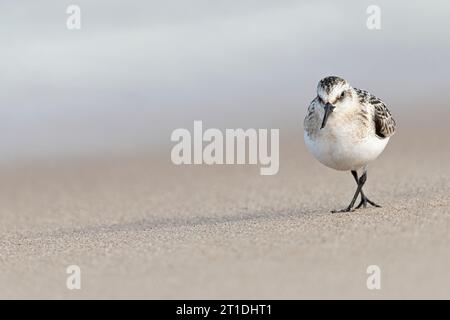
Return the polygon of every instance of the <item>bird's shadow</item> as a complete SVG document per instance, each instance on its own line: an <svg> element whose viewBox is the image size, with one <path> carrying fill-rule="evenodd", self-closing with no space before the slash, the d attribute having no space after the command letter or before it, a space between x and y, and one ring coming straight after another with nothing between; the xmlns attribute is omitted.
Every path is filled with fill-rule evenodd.
<svg viewBox="0 0 450 320"><path fill-rule="evenodd" d="M85 237L101 234L109 234L125 232L144 232L167 228L175 228L220 225L256 221L266 221L292 219L320 214L323 211L306 209L290 209L281 211L268 208L261 210L251 210L251 212L244 210L237 211L236 213L217 216L204 216L184 217L180 216L163 218L163 217L149 216L145 218L133 221L108 224L103 224L74 228L61 228L50 231L45 231L22 234L19 236L28 240L45 238L49 237L56 238L63 238L69 236Z"/></svg>

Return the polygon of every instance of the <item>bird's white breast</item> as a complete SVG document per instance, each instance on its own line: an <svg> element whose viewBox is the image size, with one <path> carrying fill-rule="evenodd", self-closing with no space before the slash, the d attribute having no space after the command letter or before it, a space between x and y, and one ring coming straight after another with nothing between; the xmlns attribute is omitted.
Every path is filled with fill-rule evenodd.
<svg viewBox="0 0 450 320"><path fill-rule="evenodd" d="M331 168L338 170L357 170L374 160L382 153L390 138L380 138L369 130L361 135L355 132L355 128L351 126L345 127L336 127L331 125L326 127L318 131L313 135L309 135L305 130L304 135L305 143L310 152L323 164Z"/></svg>

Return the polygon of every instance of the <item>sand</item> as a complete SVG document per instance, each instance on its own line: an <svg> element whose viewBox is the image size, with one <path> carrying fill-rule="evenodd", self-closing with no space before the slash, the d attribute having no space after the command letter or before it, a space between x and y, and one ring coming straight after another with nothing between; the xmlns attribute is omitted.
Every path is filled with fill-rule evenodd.
<svg viewBox="0 0 450 320"><path fill-rule="evenodd" d="M301 129L282 132L280 173L275 176L260 176L257 166L202 166L178 167L170 164L168 152L130 157L97 159L73 163L24 165L2 169L0 183L0 298L71 298L113 298L222 299L376 298L450 298L450 148L449 129L446 122L437 127L430 122L426 131L410 120L392 140L382 156L371 166L365 192L371 199L383 205L379 210L373 208L342 214L331 214L329 210L346 206L353 195L355 185L350 173L333 171L321 165L307 153L302 140ZM66 285L66 267L73 264L80 266L82 274L82 290L67 290ZM366 267L377 264L381 269L381 290L367 290Z"/></svg>

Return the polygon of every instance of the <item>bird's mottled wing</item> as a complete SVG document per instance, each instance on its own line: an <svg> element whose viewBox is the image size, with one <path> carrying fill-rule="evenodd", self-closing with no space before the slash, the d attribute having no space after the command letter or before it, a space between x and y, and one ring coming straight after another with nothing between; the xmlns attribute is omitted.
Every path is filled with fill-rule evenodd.
<svg viewBox="0 0 450 320"><path fill-rule="evenodd" d="M368 92L359 89L355 89L358 95L361 104L369 104L373 107L374 111L374 117L375 131L377 135L383 138L390 137L395 133L396 123L390 112L384 103L379 99L373 95Z"/></svg>
<svg viewBox="0 0 450 320"><path fill-rule="evenodd" d="M319 126L317 115L315 111L316 105L318 103L316 97L310 104L305 118L304 121L304 128L308 135L311 136L318 130Z"/></svg>

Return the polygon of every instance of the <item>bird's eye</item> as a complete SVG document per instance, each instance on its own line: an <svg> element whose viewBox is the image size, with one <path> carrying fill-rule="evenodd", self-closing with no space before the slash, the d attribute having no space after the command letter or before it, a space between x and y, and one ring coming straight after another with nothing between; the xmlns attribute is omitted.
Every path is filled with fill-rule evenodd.
<svg viewBox="0 0 450 320"><path fill-rule="evenodd" d="M343 99L345 96L345 91L343 91L340 96L340 99Z"/></svg>

